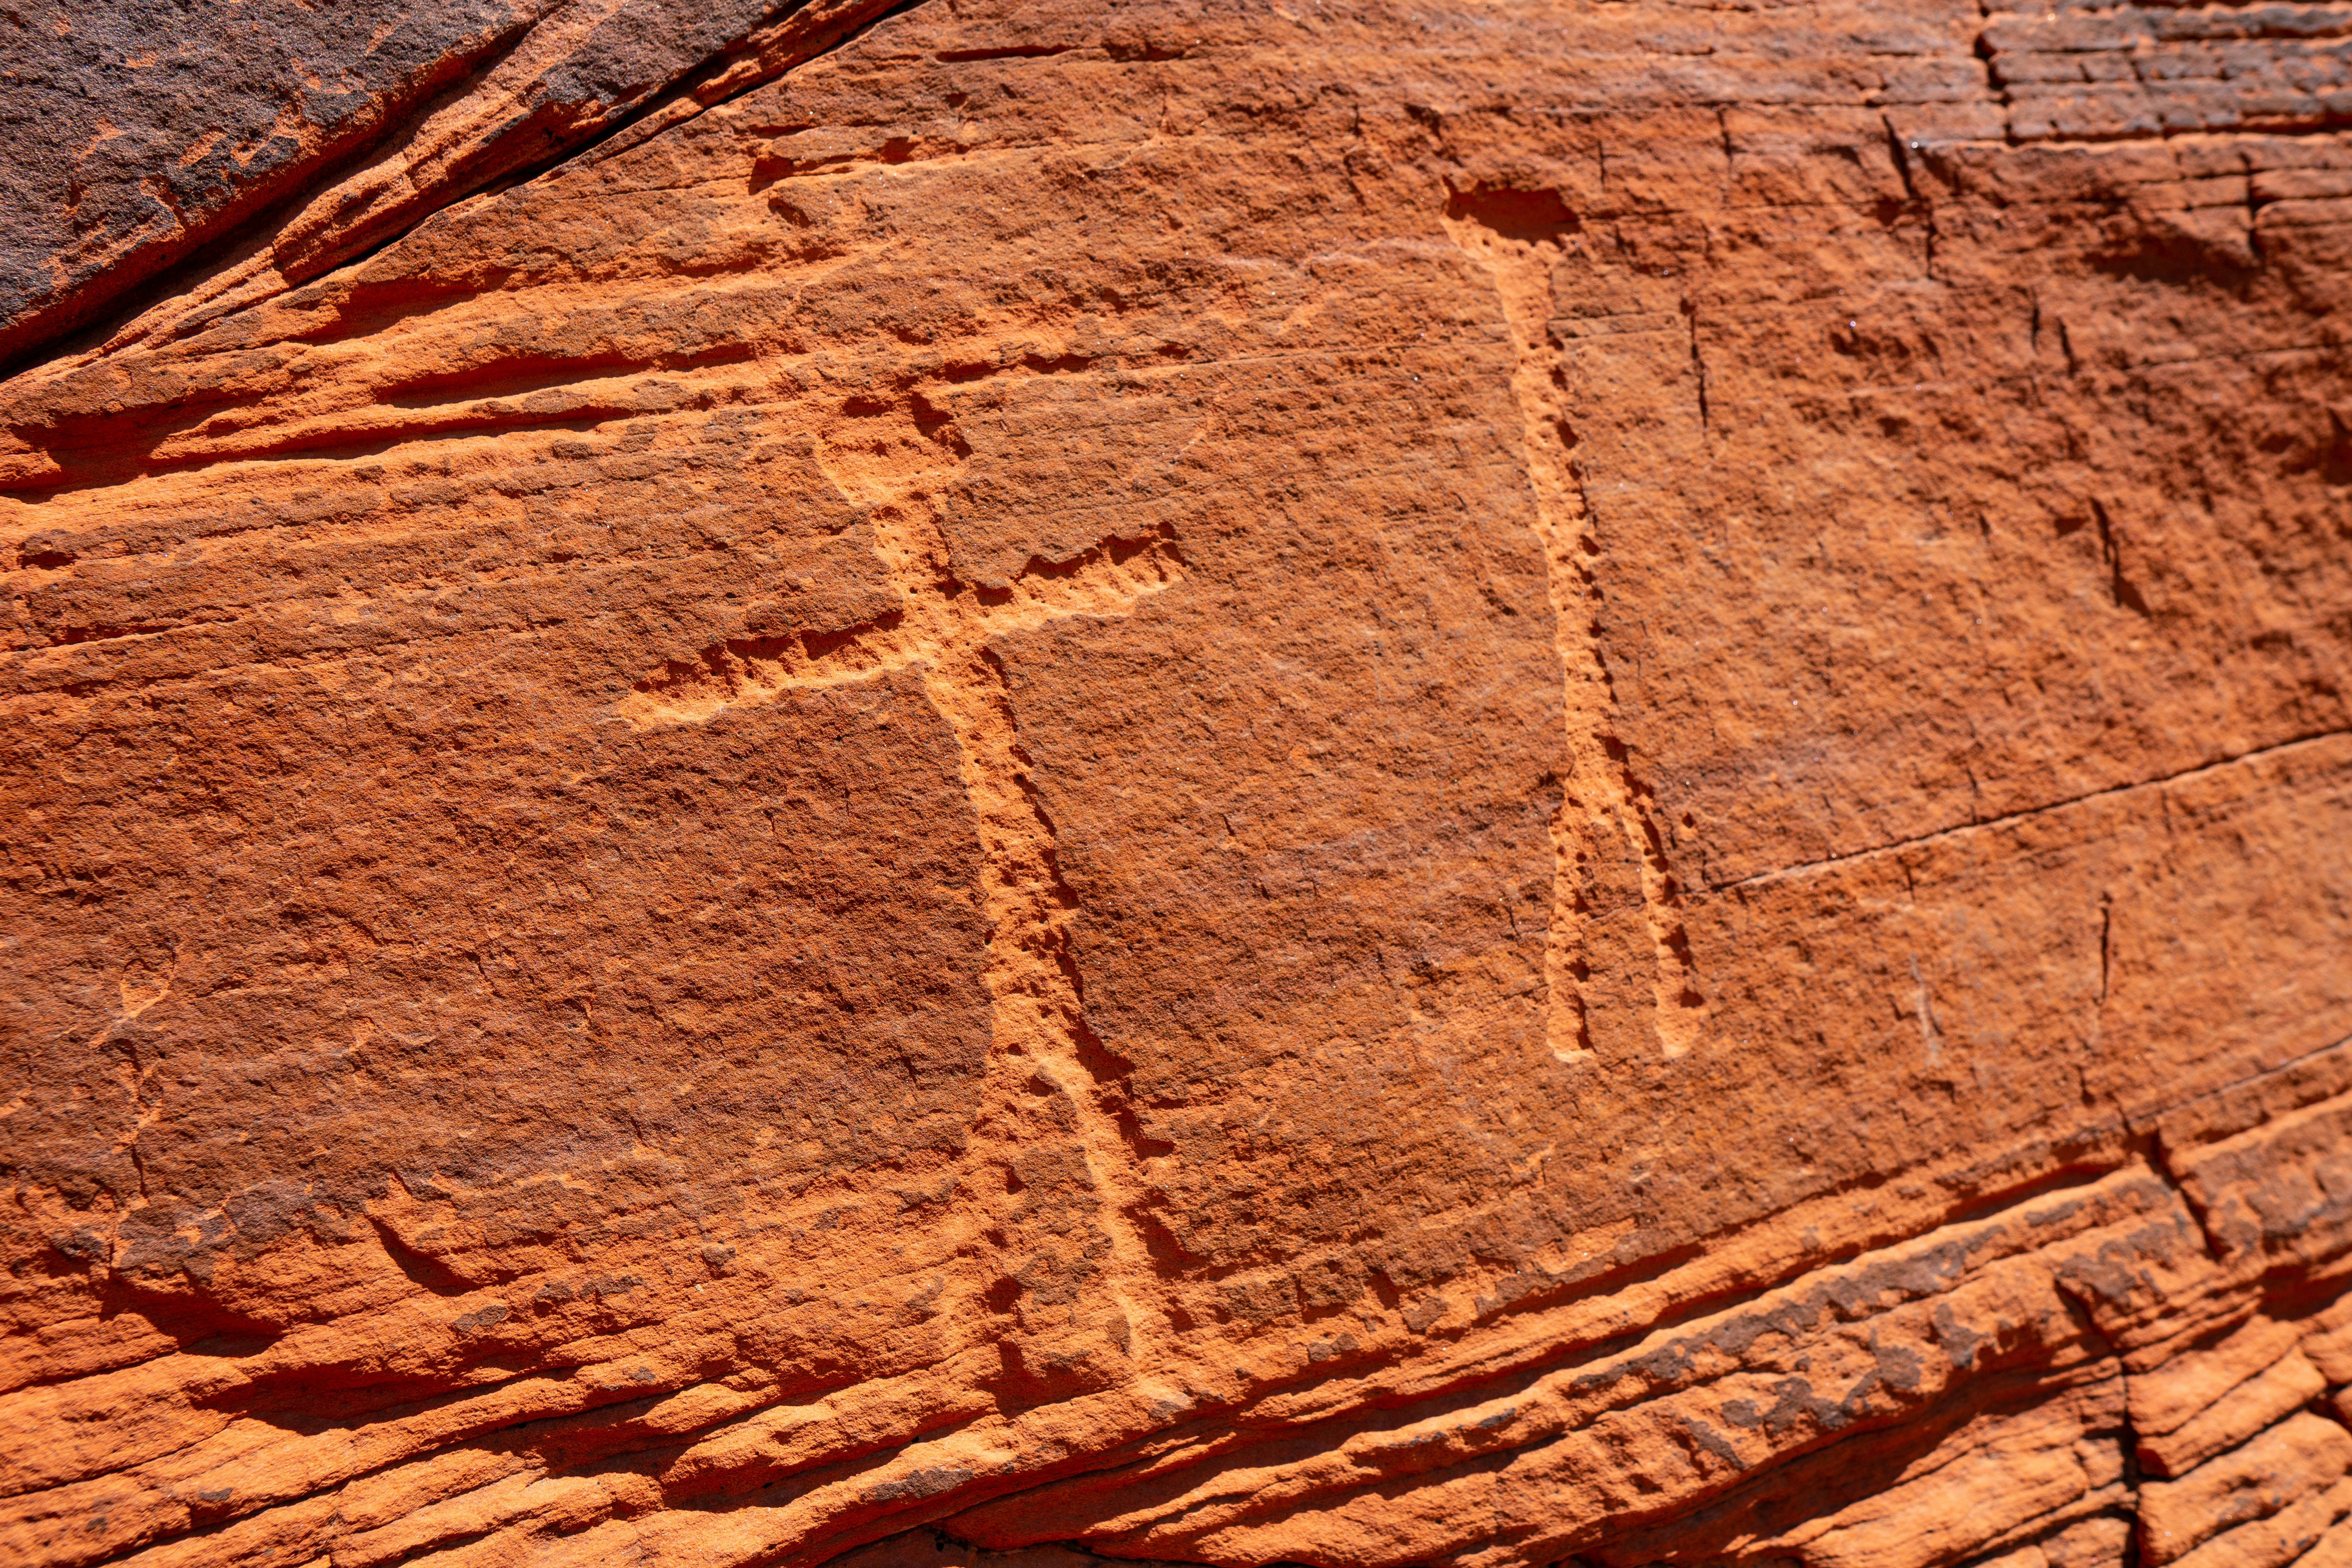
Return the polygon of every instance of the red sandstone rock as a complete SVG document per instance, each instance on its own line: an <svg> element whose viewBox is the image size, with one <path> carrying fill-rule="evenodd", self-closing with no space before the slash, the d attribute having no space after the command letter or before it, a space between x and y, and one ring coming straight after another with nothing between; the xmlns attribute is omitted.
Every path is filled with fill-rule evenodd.
<svg viewBox="0 0 2352 1568"><path fill-rule="evenodd" d="M687 8L615 4L301 14L72 11L16 20L13 139L0 413L6 846L0 1560L45 1563L1459 1564L1802 1563L1825 1568L2352 1563L2352 421L2336 313L2352 245L2352 5L1678 8L1646 0L1435 9L1171 4Z"/></svg>

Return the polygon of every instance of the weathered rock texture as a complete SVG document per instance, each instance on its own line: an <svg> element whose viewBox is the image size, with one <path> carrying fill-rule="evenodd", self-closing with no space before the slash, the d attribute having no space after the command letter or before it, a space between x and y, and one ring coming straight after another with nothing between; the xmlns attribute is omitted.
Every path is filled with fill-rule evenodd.
<svg viewBox="0 0 2352 1568"><path fill-rule="evenodd" d="M121 5L11 12L0 405L5 1207L0 1560L43 1564L1276 1564L2261 1565L2352 1559L2352 566L2351 5L1975 5L921 0L788 10L748 0Z"/></svg>

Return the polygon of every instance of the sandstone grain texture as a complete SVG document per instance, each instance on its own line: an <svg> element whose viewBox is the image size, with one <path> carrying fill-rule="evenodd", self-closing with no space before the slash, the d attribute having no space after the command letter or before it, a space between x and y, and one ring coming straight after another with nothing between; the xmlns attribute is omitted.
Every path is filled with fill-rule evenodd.
<svg viewBox="0 0 2352 1568"><path fill-rule="evenodd" d="M1078 3L123 5L5 13L8 193L0 231L0 1561L48 1564L854 1564L866 1568L2107 1565L2352 1564L2352 399L2339 309L2352 293L2352 5L1380 4Z"/></svg>

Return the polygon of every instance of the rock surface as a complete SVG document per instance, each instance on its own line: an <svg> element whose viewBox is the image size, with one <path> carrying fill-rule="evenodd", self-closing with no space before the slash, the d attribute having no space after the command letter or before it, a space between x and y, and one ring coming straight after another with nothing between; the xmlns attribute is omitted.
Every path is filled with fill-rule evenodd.
<svg viewBox="0 0 2352 1568"><path fill-rule="evenodd" d="M146 7L15 13L0 238L0 775L5 794L0 1559L28 1563L1272 1565L2352 1564L2352 396L2339 318L2352 274L2351 5L1684 5L1649 0L1409 4L538 4Z"/></svg>

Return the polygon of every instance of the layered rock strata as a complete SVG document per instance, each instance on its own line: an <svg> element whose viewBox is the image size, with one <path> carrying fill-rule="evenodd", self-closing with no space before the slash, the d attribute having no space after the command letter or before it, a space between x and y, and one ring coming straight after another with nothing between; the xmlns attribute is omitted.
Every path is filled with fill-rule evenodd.
<svg viewBox="0 0 2352 1568"><path fill-rule="evenodd" d="M1661 3L708 6L581 3L327 12L78 10L16 16L0 353L0 774L5 784L0 1559L30 1563L1429 1564L2246 1565L2352 1563L2352 413L2338 308L2352 283L2352 5L1683 7Z"/></svg>

